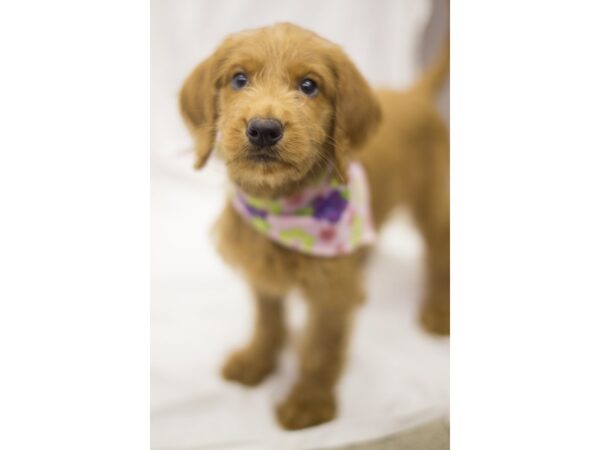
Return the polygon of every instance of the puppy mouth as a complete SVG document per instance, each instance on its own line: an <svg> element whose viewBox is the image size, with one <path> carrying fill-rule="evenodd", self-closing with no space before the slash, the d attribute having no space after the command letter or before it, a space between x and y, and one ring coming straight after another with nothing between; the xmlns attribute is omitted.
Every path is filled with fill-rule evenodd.
<svg viewBox="0 0 600 450"><path fill-rule="evenodd" d="M274 149L267 149L255 150L253 149L248 153L247 158L249 160L256 163L263 164L281 163L283 162Z"/></svg>

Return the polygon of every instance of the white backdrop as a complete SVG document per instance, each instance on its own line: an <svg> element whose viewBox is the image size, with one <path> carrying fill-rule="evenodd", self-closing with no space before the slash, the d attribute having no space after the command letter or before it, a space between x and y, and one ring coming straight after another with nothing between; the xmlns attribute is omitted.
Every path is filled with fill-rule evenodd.
<svg viewBox="0 0 600 450"><path fill-rule="evenodd" d="M347 368L339 389L339 419L329 424L299 432L282 432L275 423L271 409L293 380L295 360L291 351L283 355L281 369L257 389L247 389L221 381L217 373L226 352L245 340L251 321L249 294L239 278L220 261L209 238L209 230L224 201L225 170L214 160L201 172L192 171L191 142L177 111L177 93L188 72L214 49L227 33L281 21L290 21L306 27L342 45L368 79L376 86L405 87L417 74L417 48L429 14L429 5L425 0L355 1L330 0L292 2L260 0L197 1L183 0L172 2L155 0L152 4L151 57L152 223L151 395L153 448L302 449L337 445L380 437L448 414L448 340L425 335L416 325L417 304L421 287L421 241L408 221L398 218L385 228L369 273L369 299L358 320ZM290 321L298 328L303 316L301 300L294 298Z"/></svg>

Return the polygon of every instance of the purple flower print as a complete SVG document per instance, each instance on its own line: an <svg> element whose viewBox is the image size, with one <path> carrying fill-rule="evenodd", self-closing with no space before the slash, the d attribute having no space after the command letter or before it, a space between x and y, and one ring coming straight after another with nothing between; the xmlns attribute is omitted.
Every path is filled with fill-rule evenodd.
<svg viewBox="0 0 600 450"><path fill-rule="evenodd" d="M348 203L346 199L341 195L339 191L335 190L326 196L320 196L314 200L313 205L314 211L313 216L318 219L322 220L326 220L332 223L336 223L340 218Z"/></svg>

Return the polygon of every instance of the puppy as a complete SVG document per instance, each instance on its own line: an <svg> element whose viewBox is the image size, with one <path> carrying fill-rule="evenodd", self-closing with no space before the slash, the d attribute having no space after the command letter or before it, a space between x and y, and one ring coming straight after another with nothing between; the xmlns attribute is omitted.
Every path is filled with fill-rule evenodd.
<svg viewBox="0 0 600 450"><path fill-rule="evenodd" d="M400 204L410 207L427 245L427 285L420 318L426 329L439 334L449 334L449 131L433 106L434 91L445 78L449 63L448 51L409 92L373 91L341 48L309 31L288 23L231 35L189 75L180 93L180 110L196 144L197 168L201 168L214 148L224 163L235 190L215 226L219 251L227 262L240 269L253 291L256 310L254 332L248 343L228 357L222 369L223 378L250 386L257 385L274 370L285 336L284 299L291 289L298 288L309 306L306 331L300 353L300 372L295 386L276 410L277 421L286 429L300 429L332 420L336 413L335 386L343 367L345 349L356 310L365 299L363 266L373 234Z"/></svg>

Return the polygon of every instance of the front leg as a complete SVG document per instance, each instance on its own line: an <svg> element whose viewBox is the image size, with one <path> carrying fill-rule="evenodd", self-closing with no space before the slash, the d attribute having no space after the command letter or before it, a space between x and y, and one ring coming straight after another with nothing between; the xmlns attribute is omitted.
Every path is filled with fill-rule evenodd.
<svg viewBox="0 0 600 450"><path fill-rule="evenodd" d="M230 355L223 366L222 375L225 379L238 382L248 386L255 386L265 379L275 368L279 351L283 344L285 336L283 298L262 293L257 291L255 295L255 322L252 336L248 344Z"/></svg>
<svg viewBox="0 0 600 450"><path fill-rule="evenodd" d="M356 280L347 279L347 286L342 286L332 279L326 286L307 292L308 307L308 319L305 338L300 353L300 374L297 382L282 404L277 407L277 418L283 427L291 430L304 428L320 424L332 420L336 414L335 386L342 372L355 309L363 298L362 290Z"/></svg>

